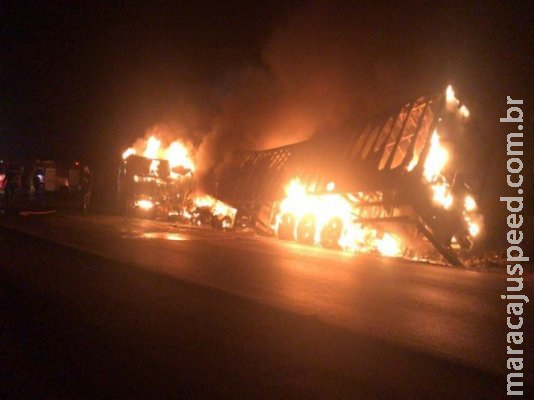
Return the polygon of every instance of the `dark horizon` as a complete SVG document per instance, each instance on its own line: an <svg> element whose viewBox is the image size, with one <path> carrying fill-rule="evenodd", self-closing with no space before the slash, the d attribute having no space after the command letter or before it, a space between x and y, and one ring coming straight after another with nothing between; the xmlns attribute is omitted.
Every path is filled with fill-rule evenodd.
<svg viewBox="0 0 534 400"><path fill-rule="evenodd" d="M477 5L418 7L406 4L394 6L383 4L360 6L297 1L252 5L229 2L218 6L169 4L161 6L131 7L18 5L4 6L2 78L3 99L2 116L2 146L17 154L58 156L70 151L84 158L96 152L121 149L154 125L161 123L185 125L186 134L205 135L216 129L227 135L247 136L246 129L257 129L258 134L273 134L268 117L285 118L291 127L299 127L293 119L312 119L304 135L346 122L331 121L328 117L313 119L313 113L319 110L332 115L332 119L352 119L348 115L368 116L374 111L452 83L472 110L473 119L492 127L504 105L504 94L527 98L530 94L529 79L529 13L524 6L490 5L481 8ZM232 107L259 114L251 119L220 123L219 119L232 119L236 113ZM280 138L281 144L293 141L290 133ZM289 109L285 115L279 108Z"/></svg>

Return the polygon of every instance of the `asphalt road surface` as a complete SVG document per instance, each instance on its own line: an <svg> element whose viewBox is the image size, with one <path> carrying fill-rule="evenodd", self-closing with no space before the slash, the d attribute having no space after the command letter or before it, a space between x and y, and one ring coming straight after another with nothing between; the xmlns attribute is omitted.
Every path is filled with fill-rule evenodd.
<svg viewBox="0 0 534 400"><path fill-rule="evenodd" d="M500 295L506 292L506 274L495 272L476 272L370 256L359 256L259 237L250 233L219 232L161 222L100 215L83 217L56 214L2 217L0 239L2 326L0 349L1 398L320 398L362 399L367 398L504 398L506 393L506 307ZM525 392L534 393L533 345L525 343ZM525 293L534 300L532 273L525 276ZM533 332L533 320L528 305L524 332Z"/></svg>

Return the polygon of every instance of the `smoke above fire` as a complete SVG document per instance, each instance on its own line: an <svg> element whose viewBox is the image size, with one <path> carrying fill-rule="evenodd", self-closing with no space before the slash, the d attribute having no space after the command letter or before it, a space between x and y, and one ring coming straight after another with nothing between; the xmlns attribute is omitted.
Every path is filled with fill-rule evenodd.
<svg viewBox="0 0 534 400"><path fill-rule="evenodd" d="M362 43L355 44L358 28L353 26L351 21L343 18L323 19L324 13L340 16L342 10L322 7L309 7L300 10L288 20L286 25L274 31L262 51L260 64L256 66L247 66L228 78L227 90L221 99L220 112L214 120L213 129L201 145L199 162L202 170L211 168L214 162L221 162L229 152L236 148L266 149L305 140L316 134L327 134L347 128L357 120L378 109L379 103L387 102L388 95L398 77L398 70L384 59L369 62L367 57L363 56L363 42L373 42L372 38L361 37Z"/></svg>
<svg viewBox="0 0 534 400"><path fill-rule="evenodd" d="M267 36L256 61L229 66L210 83L195 86L181 95L179 104L164 121L154 121L158 127L165 126L172 139L183 136L193 147L197 177L211 176L224 168L225 163L236 149L263 149L303 141L316 134L327 135L353 129L357 121L374 114L411 96L419 95L428 81L419 73L415 75L418 59L412 59L413 68L400 67L399 61L412 45L409 32L406 38L392 33L386 16L379 15L369 18L373 13L372 7L365 19L353 12L348 12L343 6L328 4L307 4L297 8ZM184 118L189 120L186 130L172 128L181 124ZM151 127L146 137L156 128Z"/></svg>

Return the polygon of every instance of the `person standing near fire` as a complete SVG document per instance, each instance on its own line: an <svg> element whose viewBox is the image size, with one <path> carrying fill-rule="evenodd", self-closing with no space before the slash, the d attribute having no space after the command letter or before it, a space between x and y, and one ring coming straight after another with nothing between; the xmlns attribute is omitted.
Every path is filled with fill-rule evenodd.
<svg viewBox="0 0 534 400"><path fill-rule="evenodd" d="M89 167L85 166L83 169L81 178L80 183L80 190L82 198L82 210L83 214L86 214L90 205L92 190L92 176Z"/></svg>

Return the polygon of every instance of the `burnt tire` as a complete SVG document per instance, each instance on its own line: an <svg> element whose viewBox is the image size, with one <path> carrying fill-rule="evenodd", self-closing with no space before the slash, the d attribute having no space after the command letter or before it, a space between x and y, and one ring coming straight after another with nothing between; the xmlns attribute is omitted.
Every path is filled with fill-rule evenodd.
<svg viewBox="0 0 534 400"><path fill-rule="evenodd" d="M343 223L342 219L338 217L334 217L326 223L321 232L321 245L326 248L339 248L339 241L341 237L343 230Z"/></svg>
<svg viewBox="0 0 534 400"><path fill-rule="evenodd" d="M225 230L229 230L232 229L232 220L230 217L226 216L221 220L221 229Z"/></svg>
<svg viewBox="0 0 534 400"><path fill-rule="evenodd" d="M300 221L297 227L297 239L300 243L307 244L314 244L315 240L316 224L315 217L312 215L305 215Z"/></svg>
<svg viewBox="0 0 534 400"><path fill-rule="evenodd" d="M232 228L232 220L230 217L226 216L222 218L220 218L213 216L211 220L212 228L218 230L228 230Z"/></svg>
<svg viewBox="0 0 534 400"><path fill-rule="evenodd" d="M278 226L277 234L279 239L284 240L294 240L294 233L296 221L295 217L291 214L285 214L281 216L281 220Z"/></svg>

